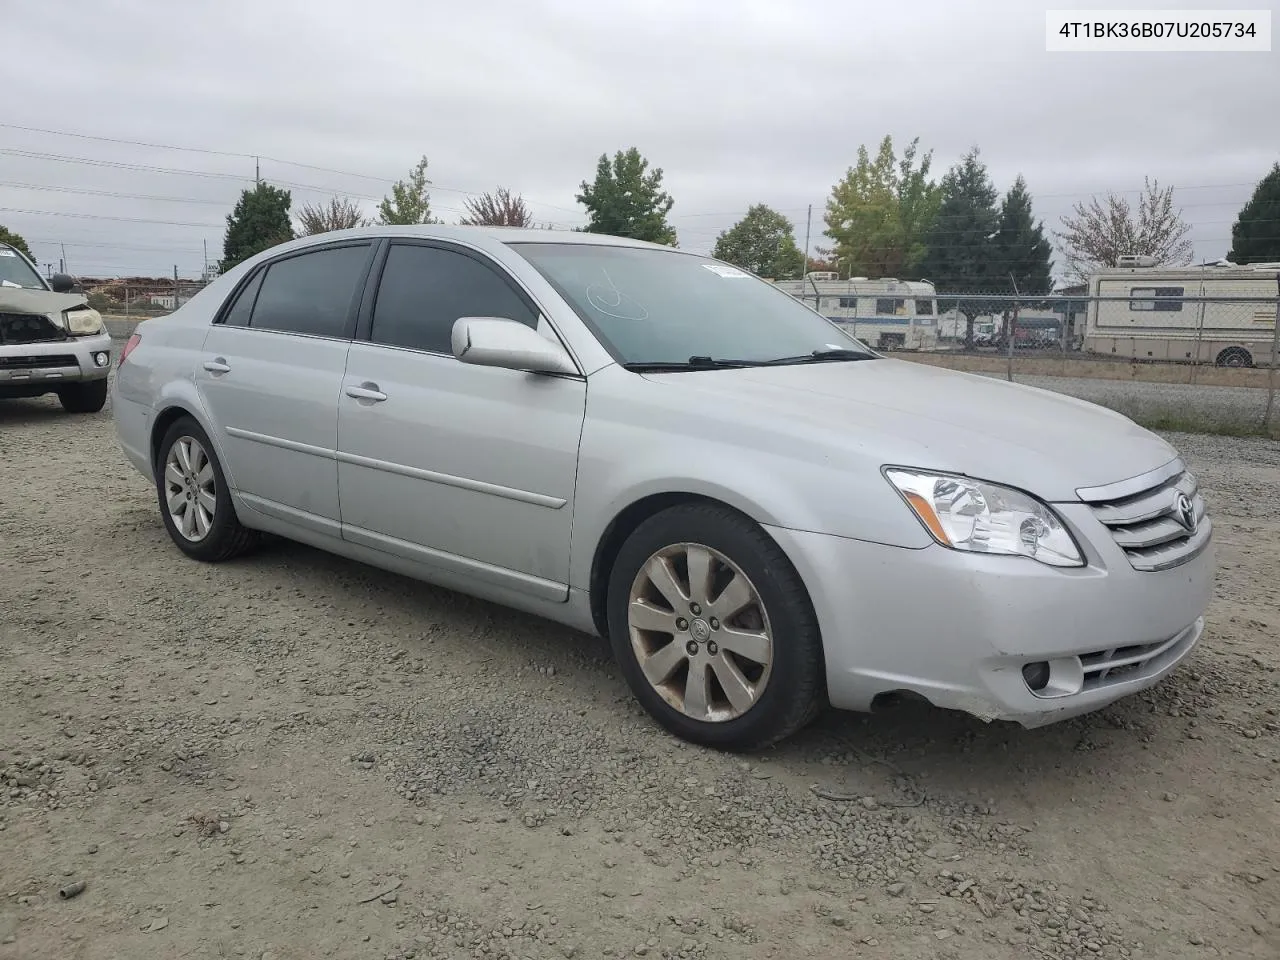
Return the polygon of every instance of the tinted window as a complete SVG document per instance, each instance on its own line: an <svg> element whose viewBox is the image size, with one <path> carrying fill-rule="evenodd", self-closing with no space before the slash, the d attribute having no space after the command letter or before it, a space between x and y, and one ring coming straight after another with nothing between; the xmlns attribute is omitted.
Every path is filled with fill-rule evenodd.
<svg viewBox="0 0 1280 960"><path fill-rule="evenodd" d="M398 244L391 246L382 275L373 313L371 340L378 343L452 355L451 339L454 323L461 317L500 317L516 320L536 329L538 317L499 273L472 257L444 249L415 245Z"/></svg>
<svg viewBox="0 0 1280 960"><path fill-rule="evenodd" d="M255 275L242 289L231 308L223 318L222 323L229 326L248 326L250 321L250 314L253 307L255 298L260 287L265 271L260 270Z"/></svg>
<svg viewBox="0 0 1280 960"><path fill-rule="evenodd" d="M370 254L368 245L323 249L271 263L261 284L252 315L251 327L316 336L339 338L346 336L353 303Z"/></svg>
<svg viewBox="0 0 1280 960"><path fill-rule="evenodd" d="M916 300L916 314L919 316L932 316L934 312L933 305L933 301L929 300Z"/></svg>
<svg viewBox="0 0 1280 960"><path fill-rule="evenodd" d="M857 305L857 297L841 297L839 300L839 306L843 309L856 309Z"/></svg>
<svg viewBox="0 0 1280 960"><path fill-rule="evenodd" d="M905 299L891 298L878 298L876 301L876 313L882 315L900 315L905 313Z"/></svg>

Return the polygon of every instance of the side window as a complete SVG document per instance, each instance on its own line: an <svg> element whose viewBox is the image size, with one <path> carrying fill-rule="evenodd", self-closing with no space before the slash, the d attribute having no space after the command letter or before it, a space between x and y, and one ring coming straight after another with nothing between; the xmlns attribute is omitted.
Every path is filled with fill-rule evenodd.
<svg viewBox="0 0 1280 960"><path fill-rule="evenodd" d="M267 269L252 311L251 327L321 337L340 338L348 336L348 323L369 255L369 244L317 250L272 263Z"/></svg>
<svg viewBox="0 0 1280 960"><path fill-rule="evenodd" d="M452 355L452 329L457 319L470 316L505 317L537 329L538 316L497 271L474 258L454 251L421 245L395 244L390 248L382 274L373 312L370 339L377 343Z"/></svg>
<svg viewBox="0 0 1280 960"><path fill-rule="evenodd" d="M250 316L258 291L261 286L265 271L259 270L254 276L241 290L230 309L223 318L222 323L227 326L249 326Z"/></svg>

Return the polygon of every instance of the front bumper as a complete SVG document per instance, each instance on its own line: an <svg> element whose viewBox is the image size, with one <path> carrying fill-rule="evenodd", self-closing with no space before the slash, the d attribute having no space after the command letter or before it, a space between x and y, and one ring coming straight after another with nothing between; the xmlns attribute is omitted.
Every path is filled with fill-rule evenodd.
<svg viewBox="0 0 1280 960"><path fill-rule="evenodd" d="M985 720L1010 720L1032 728L1090 712L1159 682L1191 652L1201 638L1214 577L1213 543L1187 562L1159 573L1135 571L1085 505L1058 507L1075 531L1086 534L1087 567L1054 569L1026 558L983 556L935 546L907 549L773 527L767 528L794 563L809 589L824 640L829 695L833 707L868 711L877 695L910 691L940 707L964 711ZM1022 674L1026 664L1049 662L1063 682L1034 693Z"/></svg>
<svg viewBox="0 0 1280 960"><path fill-rule="evenodd" d="M28 394L34 391L55 391L59 384L88 382L106 379L110 372L112 340L105 330L100 334L48 342L0 345L0 396L7 391Z"/></svg>

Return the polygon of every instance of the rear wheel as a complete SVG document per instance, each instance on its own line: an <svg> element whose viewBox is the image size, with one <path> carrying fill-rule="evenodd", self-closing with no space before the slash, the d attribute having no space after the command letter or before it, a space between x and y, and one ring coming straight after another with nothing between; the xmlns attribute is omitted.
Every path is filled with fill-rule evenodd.
<svg viewBox="0 0 1280 960"><path fill-rule="evenodd" d="M225 561L241 554L257 545L261 535L239 524L223 472L207 435L194 419L183 417L171 424L160 444L156 467L156 483L161 512L166 528L175 544L189 556L207 562Z"/></svg>
<svg viewBox="0 0 1280 960"><path fill-rule="evenodd" d="M78 414L96 413L103 409L108 395L108 382L106 378L98 380L64 385L56 392L65 411Z"/></svg>
<svg viewBox="0 0 1280 960"><path fill-rule="evenodd" d="M612 647L634 696L662 726L687 741L727 750L756 750L793 734L817 717L823 702L822 648L817 623L804 585L782 550L754 522L725 506L698 504L673 507L643 522L624 543L611 571L608 599L609 630Z"/></svg>

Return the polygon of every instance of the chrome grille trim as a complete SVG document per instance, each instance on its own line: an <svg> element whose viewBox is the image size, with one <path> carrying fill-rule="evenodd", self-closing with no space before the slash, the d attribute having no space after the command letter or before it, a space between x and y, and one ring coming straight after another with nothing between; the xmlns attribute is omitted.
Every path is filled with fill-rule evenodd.
<svg viewBox="0 0 1280 960"><path fill-rule="evenodd" d="M1206 548L1212 536L1212 523L1195 477L1187 471L1184 462L1179 458L1163 466L1140 476L1104 486L1078 489L1077 493L1089 506L1095 516L1108 530L1135 570L1143 572L1156 572L1170 569L1192 560ZM1182 495L1190 502L1194 522L1188 530L1179 514L1178 505Z"/></svg>

